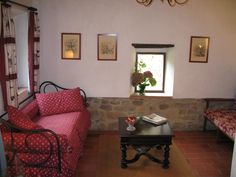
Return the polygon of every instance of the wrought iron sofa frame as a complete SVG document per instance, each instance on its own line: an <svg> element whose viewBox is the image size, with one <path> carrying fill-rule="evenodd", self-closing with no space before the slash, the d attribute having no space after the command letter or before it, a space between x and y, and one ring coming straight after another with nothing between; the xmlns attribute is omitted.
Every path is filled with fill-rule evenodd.
<svg viewBox="0 0 236 177"><path fill-rule="evenodd" d="M47 140L49 144L49 153L47 158L41 162L39 163L31 164L26 162L21 159L19 159L21 163L22 163L27 167L40 167L47 163L50 158L51 158L53 151L53 147L52 143L48 137L44 134L46 132L50 134L55 138L57 146L57 152L58 160L57 169L60 174L62 169L61 156L61 147L59 138L57 134L51 130L47 129L45 129L29 130L20 128L13 125L9 122L4 119L4 118L7 114L7 112L6 112L1 115L0 116L0 123L4 124L10 132L11 134L11 150L13 154L12 158L10 160L7 156L7 163L10 167L14 161L14 160L17 154L17 150L15 147L14 142L13 133L20 133L27 134L26 138L25 139L25 147L30 150L28 151L36 152L36 150L33 150L29 147L27 139L32 135L37 134L39 134ZM35 98L35 94L38 93L46 93L47 87L52 86L52 88L56 90L56 91L63 90L68 90L68 88L65 88L58 85L50 81L44 81L39 87L39 92L36 92L31 95L21 102L18 104L21 105L28 101L32 98ZM81 89L80 88L81 94L83 97L84 105L87 106L87 99L85 91Z"/></svg>

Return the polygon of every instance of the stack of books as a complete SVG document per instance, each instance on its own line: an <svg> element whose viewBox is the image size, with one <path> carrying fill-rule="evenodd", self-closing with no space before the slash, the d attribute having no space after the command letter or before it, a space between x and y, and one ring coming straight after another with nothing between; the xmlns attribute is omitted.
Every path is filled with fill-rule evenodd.
<svg viewBox="0 0 236 177"><path fill-rule="evenodd" d="M151 113L153 114L142 116L142 118L143 120L154 124L157 125L163 124L167 122L167 118L160 116L154 113Z"/></svg>

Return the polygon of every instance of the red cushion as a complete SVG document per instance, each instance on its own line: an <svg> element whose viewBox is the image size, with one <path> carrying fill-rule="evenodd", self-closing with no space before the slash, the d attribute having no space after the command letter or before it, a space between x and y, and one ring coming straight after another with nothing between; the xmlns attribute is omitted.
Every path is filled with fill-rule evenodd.
<svg viewBox="0 0 236 177"><path fill-rule="evenodd" d="M35 100L32 101L21 109L23 113L28 115L30 118L31 119L33 119L38 116L37 115L39 112L38 103L37 105L37 100L33 99Z"/></svg>
<svg viewBox="0 0 236 177"><path fill-rule="evenodd" d="M78 88L75 89L65 90L52 93L46 93L36 94L36 97L40 112L41 115L44 116L70 112L83 111L84 107L83 99L80 93L80 89Z"/></svg>
<svg viewBox="0 0 236 177"><path fill-rule="evenodd" d="M28 129L33 129L40 128L42 127L38 125L31 121L28 115L24 114L21 110L19 110L16 108L12 106L8 106L7 111L8 109L8 114L10 122L14 125L19 128Z"/></svg>

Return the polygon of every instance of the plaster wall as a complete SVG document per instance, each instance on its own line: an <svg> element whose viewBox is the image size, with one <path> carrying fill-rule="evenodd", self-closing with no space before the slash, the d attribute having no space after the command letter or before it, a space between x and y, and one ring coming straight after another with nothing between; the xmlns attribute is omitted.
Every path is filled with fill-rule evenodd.
<svg viewBox="0 0 236 177"><path fill-rule="evenodd" d="M175 44L172 53L174 60L174 77L173 98L180 98L228 97L235 97L236 82L234 77L236 73L235 67L236 65L234 44L236 40L236 23L235 19L236 15L236 0L230 0L225 1L217 0L190 0L185 6L180 6L170 7L165 0L163 4L158 0L154 0L151 6L147 7L141 6L134 0L129 1L125 0L114 1L108 0L100 0L96 1L90 0L69 0L65 1L61 0L35 0L39 6L41 26L41 50L40 73L41 81L50 80L67 87L74 87L79 86L85 89L89 97L130 97L130 76L133 65L133 48L130 43L157 43L161 44L170 43ZM82 55L81 60L69 61L61 59L61 32L73 32L82 34ZM117 61L97 61L97 33L116 33L118 36L118 56ZM210 43L208 63L189 63L190 36L210 36Z"/></svg>

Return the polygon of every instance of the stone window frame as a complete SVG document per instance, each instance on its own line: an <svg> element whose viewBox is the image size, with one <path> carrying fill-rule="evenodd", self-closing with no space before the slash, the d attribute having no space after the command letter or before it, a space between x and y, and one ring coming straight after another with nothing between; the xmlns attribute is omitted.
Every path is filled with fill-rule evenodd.
<svg viewBox="0 0 236 177"><path fill-rule="evenodd" d="M130 44L134 47L133 60L133 64L131 64L135 67L135 56L137 52L164 52L166 53L165 70L165 86L164 84L165 89L163 93L153 93L147 92L146 91L145 96L164 97L173 97L174 91L174 71L175 65L174 67L175 55L175 48L174 50L175 45L173 44L164 44L146 43L134 43ZM138 95L135 92L135 88L133 89L131 89L132 96Z"/></svg>
<svg viewBox="0 0 236 177"><path fill-rule="evenodd" d="M163 61L164 59L163 66L163 78L162 89L160 90L145 90L145 93L164 93L165 91L165 81L166 77L165 79L166 67L166 52L136 52L135 68L136 72L137 71L138 59L138 55L142 54L147 55L149 54L154 55L163 55ZM135 89L135 93L137 93L138 92L137 87L136 85Z"/></svg>

